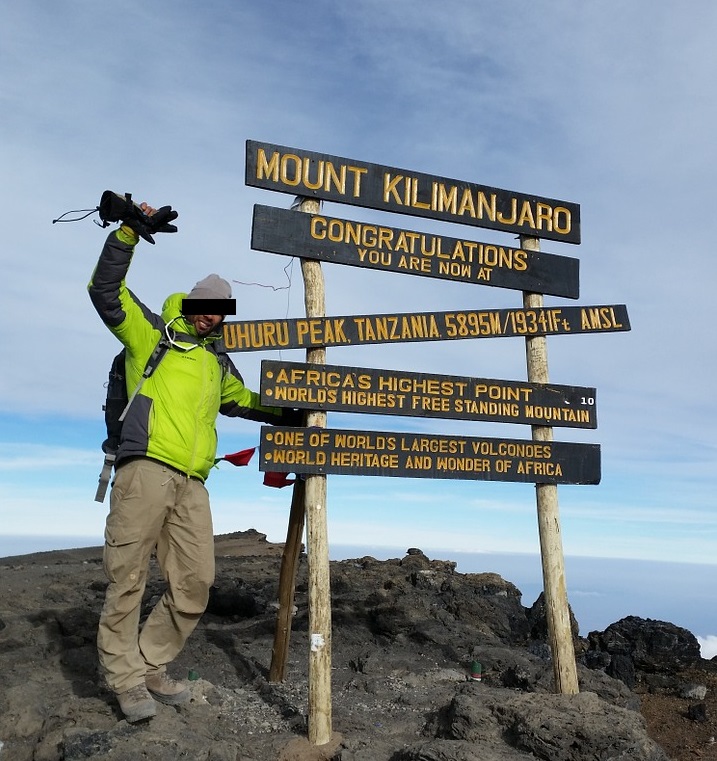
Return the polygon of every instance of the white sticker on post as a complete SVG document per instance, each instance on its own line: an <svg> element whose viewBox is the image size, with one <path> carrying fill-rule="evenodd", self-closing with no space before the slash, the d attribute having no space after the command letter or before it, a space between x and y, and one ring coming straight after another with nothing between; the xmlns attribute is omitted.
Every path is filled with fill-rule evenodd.
<svg viewBox="0 0 717 761"><path fill-rule="evenodd" d="M313 633L311 636L311 643L310 648L312 652L316 652L323 648L325 644L325 641L323 635L319 633Z"/></svg>

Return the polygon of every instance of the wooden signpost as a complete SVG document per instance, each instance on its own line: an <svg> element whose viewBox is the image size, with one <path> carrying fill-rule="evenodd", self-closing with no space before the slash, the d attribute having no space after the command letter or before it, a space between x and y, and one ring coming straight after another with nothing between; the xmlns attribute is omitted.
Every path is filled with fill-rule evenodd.
<svg viewBox="0 0 717 761"><path fill-rule="evenodd" d="M370 315L352 315L274 320L225 322L223 338L226 350L230 352L348 346L356 345L476 339L481 338L518 337L630 331L630 323L625 305L594 305L596 306L547 307L516 309L495 309L472 311L402 313Z"/></svg>
<svg viewBox="0 0 717 761"><path fill-rule="evenodd" d="M326 474L527 482L535 485L548 626L556 690L567 695L579 691L570 626L557 499L557 484L599 484L600 446L553 441L553 426L596 429L596 389L549 384L546 336L628 331L630 324L625 305L545 307L542 294L574 298L579 296L578 260L540 252L539 238L570 243L580 243L580 207L573 203L252 140L246 142L246 185L297 195L298 212L255 205L252 232L252 248L301 258L305 284L306 319L227 322L224 326L224 346L231 352L305 348L307 363L262 362L262 403L307 409L307 428L262 427L259 465L262 470L297 473L280 584L280 607L270 678L283 679L300 537L306 515L309 565L309 621L311 646L309 676L309 740L317 746L331 739L330 663L330 608L326 490ZM320 261L524 291L522 308L399 314L325 316ZM325 347L419 341L514 337L525 337L527 382L326 365ZM326 410L530 424L531 440L326 428ZM320 213L319 199L519 234L518 248L380 225L356 222Z"/></svg>
<svg viewBox="0 0 717 761"><path fill-rule="evenodd" d="M505 246L354 221L321 215L298 215L289 210L256 205L254 209L251 246L256 250L360 267L498 287L532 291L571 298L579 297L579 259L523 250Z"/></svg>
<svg viewBox="0 0 717 761"><path fill-rule="evenodd" d="M259 470L305 474L330 474L500 481L533 483L596 484L600 481L600 445L559 442L536 443L530 440L502 439L336 429L315 430L262 426Z"/></svg>
<svg viewBox="0 0 717 761"><path fill-rule="evenodd" d="M580 240L580 207L574 203L504 190L498 188L289 147L248 140L246 146L245 184L252 186L309 198L475 226L577 244Z"/></svg>
<svg viewBox="0 0 717 761"><path fill-rule="evenodd" d="M551 649L553 670L556 692L563 694L578 694L579 688L567 593L557 490L557 485L540 479L536 483L536 502L548 635ZM525 342L527 373L529 382L549 383L546 335L527 336ZM553 442L553 428L549 426L532 425L532 438L535 442ZM543 294L523 292L523 306L528 309L541 309L543 305ZM521 237L521 245L528 249L539 250L538 239Z"/></svg>
<svg viewBox="0 0 717 761"><path fill-rule="evenodd" d="M263 405L362 413L413 416L588 428L596 428L596 389L477 378L328 365L319 368L308 364L263 360L261 366L261 400Z"/></svg>

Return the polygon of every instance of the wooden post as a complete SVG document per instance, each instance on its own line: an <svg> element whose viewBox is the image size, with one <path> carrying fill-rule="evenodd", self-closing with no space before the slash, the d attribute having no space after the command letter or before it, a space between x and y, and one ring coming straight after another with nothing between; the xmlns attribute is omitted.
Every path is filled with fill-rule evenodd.
<svg viewBox="0 0 717 761"><path fill-rule="evenodd" d="M309 582L309 633L310 637L308 739L314 745L324 745L332 740L331 682L331 607L328 538L326 500L327 488L326 475L307 475L295 483L289 525L280 574L279 607L269 679L273 681L283 681L288 651L296 576L304 522L306 518ZM323 275L320 262L302 258L301 263L304 286L306 318L325 317L325 292ZM305 423L307 427L326 427L326 412L309 410L306 414ZM319 201L302 197L292 208L305 213L317 213L321 210ZM312 348L307 350L306 363L326 364L326 348Z"/></svg>
<svg viewBox="0 0 717 761"><path fill-rule="evenodd" d="M536 498L545 602L548 628L552 656L556 692L562 694L577 694L579 690L567 595L564 562L556 484L536 484ZM526 337L526 353L528 382L549 383L546 336ZM531 438L535 441L553 441L553 427L533 425ZM543 307L543 294L523 292L523 306L527 309ZM520 245L525 250L540 251L540 244L537 238L520 236Z"/></svg>
<svg viewBox="0 0 717 761"><path fill-rule="evenodd" d="M323 745L329 743L332 737L331 676L331 607L327 507L327 481L325 475L306 475L305 480L305 510L307 531L309 626L310 645L308 697L308 740L315 745ZM305 289L306 318L325 317L325 291L323 274L320 261L301 259L301 265ZM310 410L307 414L307 427L325 428L327 423L326 412ZM326 364L326 350L322 347L307 350L307 364ZM320 201L303 197L298 206L298 211L317 214L320 210Z"/></svg>
<svg viewBox="0 0 717 761"><path fill-rule="evenodd" d="M287 536L282 556L279 583L279 607L272 650L272 658L269 673L269 682L280 682L284 680L291 631L296 581L304 527L305 501L304 479L297 479L293 485L292 498Z"/></svg>
<svg viewBox="0 0 717 761"><path fill-rule="evenodd" d="M270 682L282 681L284 677L291 627L295 586L304 522L306 517L309 580L309 633L310 637L308 739L314 745L324 745L332 740L331 685L331 605L326 497L327 489L326 477L321 475L308 475L294 483L287 539L282 558L279 586L279 605L269 677ZM302 259L301 264L304 286L306 318L325 317L325 292L323 275L320 262ZM305 213L319 213L320 201L301 197L292 208ZM309 410L304 421L307 427L326 427L326 412ZM306 363L326 364L326 348L312 348L307 350Z"/></svg>

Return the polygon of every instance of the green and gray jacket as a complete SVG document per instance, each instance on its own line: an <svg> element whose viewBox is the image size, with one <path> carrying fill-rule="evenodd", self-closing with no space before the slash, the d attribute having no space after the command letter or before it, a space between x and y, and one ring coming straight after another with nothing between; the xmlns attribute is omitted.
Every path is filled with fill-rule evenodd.
<svg viewBox="0 0 717 761"><path fill-rule="evenodd" d="M146 456L163 462L190 476L206 480L214 463L217 445L216 420L218 413L276 424L291 424L280 408L262 407L258 394L245 387L242 377L225 353L220 361L217 351L221 352L221 337L218 332L200 340L195 329L181 314L181 302L188 294L174 293L166 299L161 316L149 310L126 286L125 280L138 238L128 227L122 227L108 236L88 288L92 302L105 324L126 348L126 377L129 396L139 382L149 358L168 325L179 336L152 375L147 379L130 407L124 422L116 464L129 457ZM189 340L181 341L181 333Z"/></svg>

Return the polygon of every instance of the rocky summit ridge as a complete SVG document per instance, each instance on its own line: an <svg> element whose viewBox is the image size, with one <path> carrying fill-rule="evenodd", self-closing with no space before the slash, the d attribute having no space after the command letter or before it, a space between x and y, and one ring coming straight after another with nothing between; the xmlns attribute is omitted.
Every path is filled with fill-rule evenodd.
<svg viewBox="0 0 717 761"><path fill-rule="evenodd" d="M286 676L282 683L269 683L282 548L254 530L216 537L217 577L206 614L170 672L178 678L191 678L192 702L178 707L159 705L155 719L133 726L122 719L113 697L98 679L94 640L105 588L101 548L75 549L0 559L0 761L174 760L219 761L514 761L674 761L717 760L717 663L702 659L696 637L671 623L628 617L582 639L573 623L581 693L574 696L555 695L542 596L526 608L519 589L496 573L457 574L454 562L429 558L419 549L409 549L404 557L382 561L367 557L331 562L332 636L332 741L323 747L309 744L307 737L309 647L306 556L300 562ZM164 590L154 562L143 602L147 610ZM481 663L481 679L471 678L471 664Z"/></svg>

